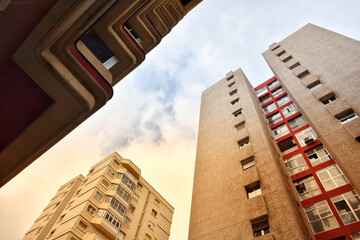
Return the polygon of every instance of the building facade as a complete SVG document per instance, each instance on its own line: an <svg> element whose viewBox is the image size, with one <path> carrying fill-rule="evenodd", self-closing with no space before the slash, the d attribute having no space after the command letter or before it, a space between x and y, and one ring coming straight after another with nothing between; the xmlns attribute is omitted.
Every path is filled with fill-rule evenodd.
<svg viewBox="0 0 360 240"><path fill-rule="evenodd" d="M276 76L253 88L241 69L229 73L221 80L203 92L201 106L189 235L189 239L346 239L360 239L360 201L359 197L360 145L359 140L360 132L360 87L360 42L340 35L313 25L308 24L279 43L274 43L263 55Z"/></svg>
<svg viewBox="0 0 360 240"><path fill-rule="evenodd" d="M174 209L146 180L142 178L140 169L131 161L123 158L115 152L92 167L86 177L79 175L61 187L22 239L47 239L86 240L128 239L151 240L149 239L165 240L169 239Z"/></svg>
<svg viewBox="0 0 360 240"><path fill-rule="evenodd" d="M46 1L0 1L0 45L5 46L0 49L0 118L0 187L6 183L103 106L113 97L113 86L142 63L149 52L158 45L161 41L201 0L145 0L123 1L108 0L84 1L50 0Z"/></svg>

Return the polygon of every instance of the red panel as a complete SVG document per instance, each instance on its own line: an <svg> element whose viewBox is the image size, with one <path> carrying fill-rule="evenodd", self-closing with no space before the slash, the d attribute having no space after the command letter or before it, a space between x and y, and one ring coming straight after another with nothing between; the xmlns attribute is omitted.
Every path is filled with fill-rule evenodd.
<svg viewBox="0 0 360 240"><path fill-rule="evenodd" d="M0 64L0 122L0 152L19 134L44 111L52 104L53 100L28 76L13 60Z"/></svg>

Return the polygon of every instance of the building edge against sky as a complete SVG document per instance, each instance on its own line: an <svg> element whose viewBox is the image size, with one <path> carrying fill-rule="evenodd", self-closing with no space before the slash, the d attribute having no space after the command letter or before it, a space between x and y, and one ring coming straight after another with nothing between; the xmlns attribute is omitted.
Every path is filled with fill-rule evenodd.
<svg viewBox="0 0 360 240"><path fill-rule="evenodd" d="M144 61L146 56L201 0L158 0L110 1L106 0L84 1L48 0L50 1L1 1L0 14L0 45L3 46L0 52L0 120L1 137L0 142L0 188L104 105L112 98L114 86Z"/></svg>
<svg viewBox="0 0 360 240"><path fill-rule="evenodd" d="M74 240L127 239L169 239L174 209L146 180L142 178L140 169L132 161L122 158L116 151L92 167L86 177L80 175L60 187L58 191L22 239L61 239Z"/></svg>
<svg viewBox="0 0 360 240"><path fill-rule="evenodd" d="M360 42L311 24L309 24L278 43L274 43L263 55L276 76L253 89L241 69L229 73L221 80L203 92L202 96L195 169L189 233L189 239L251 239L259 236L263 239L360 239L360 200L358 195L360 188L360 142L360 97Z"/></svg>

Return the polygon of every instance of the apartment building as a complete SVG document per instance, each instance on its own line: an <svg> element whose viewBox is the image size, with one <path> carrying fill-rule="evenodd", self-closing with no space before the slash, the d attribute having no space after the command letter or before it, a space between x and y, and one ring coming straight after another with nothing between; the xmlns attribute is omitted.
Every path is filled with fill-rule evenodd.
<svg viewBox="0 0 360 240"><path fill-rule="evenodd" d="M360 87L360 42L313 25L308 24L282 41L272 44L263 55L274 73L274 77L253 88L241 69L229 73L221 80L203 92L202 97L189 234L189 239L328 239L360 239L360 200L359 196L360 130Z"/></svg>
<svg viewBox="0 0 360 240"><path fill-rule="evenodd" d="M5 184L109 101L114 93L113 87L144 61L147 54L158 45L161 41L201 0L145 0L123 1L108 0L84 1L51 0L43 1L9 1L0 1L0 43L1 47L0 58L0 127L1 132L0 145L0 187Z"/></svg>
<svg viewBox="0 0 360 240"><path fill-rule="evenodd" d="M142 178L140 169L131 161L123 158L116 151L92 167L86 177L79 175L61 187L22 239L56 239L77 240L84 239L89 240L114 239L135 239L148 240L152 239L163 240L169 239L174 209L146 180Z"/></svg>

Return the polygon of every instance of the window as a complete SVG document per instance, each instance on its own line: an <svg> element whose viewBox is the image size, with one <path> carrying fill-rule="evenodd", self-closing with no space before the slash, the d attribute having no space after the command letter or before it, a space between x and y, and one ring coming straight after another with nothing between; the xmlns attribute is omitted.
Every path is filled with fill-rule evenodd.
<svg viewBox="0 0 360 240"><path fill-rule="evenodd" d="M154 223L150 221L149 220L148 227L151 229L155 228L154 227Z"/></svg>
<svg viewBox="0 0 360 240"><path fill-rule="evenodd" d="M279 96L284 93L285 93L284 89L281 87L277 89L272 92L273 97L275 98Z"/></svg>
<svg viewBox="0 0 360 240"><path fill-rule="evenodd" d="M116 176L116 178L121 178L123 184L127 187L132 191L134 191L135 187L135 185L125 174L121 173L117 173Z"/></svg>
<svg viewBox="0 0 360 240"><path fill-rule="evenodd" d="M245 127L245 121L243 121L235 125L236 130L239 130Z"/></svg>
<svg viewBox="0 0 360 240"><path fill-rule="evenodd" d="M117 239L118 238L120 240L124 240L125 238L125 234L121 231L119 231Z"/></svg>
<svg viewBox="0 0 360 240"><path fill-rule="evenodd" d="M327 167L316 172L322 184L326 191L329 191L336 188L347 184L349 182L348 181L341 171L337 165L338 164L334 164L334 165Z"/></svg>
<svg viewBox="0 0 360 240"><path fill-rule="evenodd" d="M110 185L107 181L103 180L102 179L101 185L107 189L109 186Z"/></svg>
<svg viewBox="0 0 360 240"><path fill-rule="evenodd" d="M232 78L233 80L233 75L231 75L231 76L227 78L227 81L231 80Z"/></svg>
<svg viewBox="0 0 360 240"><path fill-rule="evenodd" d="M69 203L67 207L68 208L70 208L72 205L74 201L73 201L69 202Z"/></svg>
<svg viewBox="0 0 360 240"><path fill-rule="evenodd" d="M270 233L270 229L267 217L264 219L263 217L262 219L255 222L252 222L252 227L254 235L254 237L259 237L264 235Z"/></svg>
<svg viewBox="0 0 360 240"><path fill-rule="evenodd" d="M123 188L120 185L116 184L111 184L111 189L112 189L116 190L117 196L118 196L122 199L127 203L129 203L131 199L131 195Z"/></svg>
<svg viewBox="0 0 360 240"><path fill-rule="evenodd" d="M243 171L244 170L245 170L254 166L255 166L255 164L254 157L252 157L247 159L242 161L241 162Z"/></svg>
<svg viewBox="0 0 360 240"><path fill-rule="evenodd" d="M137 187L140 191L142 188L143 187L141 183L137 183Z"/></svg>
<svg viewBox="0 0 360 240"><path fill-rule="evenodd" d="M249 199L253 198L262 194L260 186L260 183L258 182L253 185L249 185L251 186L246 187L246 190L248 198Z"/></svg>
<svg viewBox="0 0 360 240"><path fill-rule="evenodd" d="M87 224L86 224L82 221L79 222L79 227L84 230L88 227Z"/></svg>
<svg viewBox="0 0 360 240"><path fill-rule="evenodd" d="M132 205L129 205L129 206L128 210L132 213L134 213L135 209L136 208Z"/></svg>
<svg viewBox="0 0 360 240"><path fill-rule="evenodd" d="M84 44L99 61L103 64L106 69L109 69L115 65L119 60L103 42L99 37L94 31L90 30L85 33L80 39L77 44L77 48L80 48L79 44Z"/></svg>
<svg viewBox="0 0 360 240"><path fill-rule="evenodd" d="M155 199L154 201L155 205L159 206L160 202L158 199Z"/></svg>
<svg viewBox="0 0 360 240"><path fill-rule="evenodd" d="M318 81L317 83L316 81L316 83L309 86L308 87L309 90L312 91L322 86L322 83Z"/></svg>
<svg viewBox="0 0 360 240"><path fill-rule="evenodd" d="M99 200L100 202L102 200L103 196L102 194L97 191L95 194L95 198Z"/></svg>
<svg viewBox="0 0 360 240"><path fill-rule="evenodd" d="M331 103L337 100L338 98L334 95L333 95L329 96L329 97L322 100L320 101L325 105L326 105Z"/></svg>
<svg viewBox="0 0 360 240"><path fill-rule="evenodd" d="M238 145L240 149L250 144L249 138L248 138L238 141Z"/></svg>
<svg viewBox="0 0 360 240"><path fill-rule="evenodd" d="M317 136L314 131L313 131L311 127L308 128L302 131L295 134L295 136L302 147L303 147L316 141L317 140Z"/></svg>
<svg viewBox="0 0 360 240"><path fill-rule="evenodd" d="M286 53L286 51L284 50L280 52L276 55L279 57Z"/></svg>
<svg viewBox="0 0 360 240"><path fill-rule="evenodd" d="M267 90L266 86L265 86L257 90L256 91L256 95L259 96L263 95L265 93L269 91Z"/></svg>
<svg viewBox="0 0 360 240"><path fill-rule="evenodd" d="M110 196L106 196L105 200L106 202L110 202L110 207L112 207L119 215L124 216L126 212L126 207L122 204L114 197Z"/></svg>
<svg viewBox="0 0 360 240"><path fill-rule="evenodd" d="M299 116L295 118L288 121L289 124L291 129L294 131L306 125L307 123L307 122L303 116Z"/></svg>
<svg viewBox="0 0 360 240"><path fill-rule="evenodd" d="M110 169L109 168L107 173L112 179L114 177L115 173Z"/></svg>
<svg viewBox="0 0 360 240"><path fill-rule="evenodd" d="M48 237L54 236L52 235L55 233L56 229L52 229L54 230L50 230L52 231L50 232Z"/></svg>
<svg viewBox="0 0 360 240"><path fill-rule="evenodd" d="M128 226L130 225L131 221L131 219L126 216L124 218L124 224Z"/></svg>
<svg viewBox="0 0 360 240"><path fill-rule="evenodd" d="M360 240L360 231L352 233L349 235L351 236L353 240Z"/></svg>
<svg viewBox="0 0 360 240"><path fill-rule="evenodd" d="M327 161L331 159L332 158L325 148L324 149L323 145L320 145L316 147L305 152L313 167Z"/></svg>
<svg viewBox="0 0 360 240"><path fill-rule="evenodd" d="M267 118L270 126L271 126L283 120L283 119L280 113L278 112L272 115Z"/></svg>
<svg viewBox="0 0 360 240"><path fill-rule="evenodd" d="M64 218L66 214L64 214L60 216L58 222L61 222Z"/></svg>
<svg viewBox="0 0 360 240"><path fill-rule="evenodd" d="M229 93L230 96L232 96L237 93L237 92L236 88L235 90Z"/></svg>
<svg viewBox="0 0 360 240"><path fill-rule="evenodd" d="M279 148L283 155L284 155L293 151L297 149L299 149L298 148L295 141L292 137L290 137L278 143Z"/></svg>
<svg viewBox="0 0 360 240"><path fill-rule="evenodd" d="M268 85L268 86L270 90L274 88L279 85L280 85L279 81L277 80L274 81L269 84Z"/></svg>
<svg viewBox="0 0 360 240"><path fill-rule="evenodd" d="M235 105L238 101L239 103L239 98L236 99L231 102L231 105Z"/></svg>
<svg viewBox="0 0 360 240"><path fill-rule="evenodd" d="M300 66L300 63L298 62L288 68L291 70L295 69L295 68Z"/></svg>
<svg viewBox="0 0 360 240"><path fill-rule="evenodd" d="M39 227L36 233L37 234L39 234L43 228L43 226L42 226L40 227Z"/></svg>
<svg viewBox="0 0 360 240"><path fill-rule="evenodd" d="M354 190L331 198L331 200L339 214L344 224L346 225L360 220L360 201L359 197Z"/></svg>
<svg viewBox="0 0 360 240"><path fill-rule="evenodd" d="M284 96L276 100L277 103L279 107L280 107L290 102L291 100L289 96L287 95L285 96Z"/></svg>
<svg viewBox="0 0 360 240"><path fill-rule="evenodd" d="M95 209L93 206L89 205L87 209L87 213L88 211L92 216L94 214L96 210Z"/></svg>
<svg viewBox="0 0 360 240"><path fill-rule="evenodd" d="M297 77L300 79L302 79L310 75L310 73L307 69L306 71L302 73Z"/></svg>
<svg viewBox="0 0 360 240"><path fill-rule="evenodd" d="M56 203L54 208L58 207L60 203L61 202L58 202Z"/></svg>
<svg viewBox="0 0 360 240"><path fill-rule="evenodd" d="M266 96L265 94L265 96L260 98L259 100L261 105L262 105L272 100L272 99L268 93Z"/></svg>
<svg viewBox="0 0 360 240"><path fill-rule="evenodd" d="M295 174L303 171L308 169L308 166L305 160L302 155L303 154L297 154L293 156L284 160L287 168L291 176Z"/></svg>
<svg viewBox="0 0 360 240"><path fill-rule="evenodd" d="M285 63L292 59L293 58L290 54L290 56L284 59L283 62Z"/></svg>
<svg viewBox="0 0 360 240"><path fill-rule="evenodd" d="M233 82L229 84L228 87L230 88L235 85L235 82Z"/></svg>
<svg viewBox="0 0 360 240"><path fill-rule="evenodd" d="M116 160L114 160L113 163L116 167L119 167L120 165L120 163Z"/></svg>
<svg viewBox="0 0 360 240"><path fill-rule="evenodd" d="M321 190L320 190L318 185L316 182L315 178L311 175L304 178L298 180L294 182L297 192L299 196L300 200L304 200L315 196L321 194Z"/></svg>
<svg viewBox="0 0 360 240"><path fill-rule="evenodd" d="M271 50L274 51L276 50L281 47L279 45L277 46L273 49Z"/></svg>
<svg viewBox="0 0 360 240"><path fill-rule="evenodd" d="M275 137L275 139L277 139L284 136L290 132L287 126L285 125L287 124L281 124L281 125L273 129L272 130L273 133Z"/></svg>
<svg viewBox="0 0 360 240"><path fill-rule="evenodd" d="M132 37L139 45L140 43L141 45L142 39L138 34L132 27L129 23L126 23L125 22L124 27L129 33Z"/></svg>
<svg viewBox="0 0 360 240"><path fill-rule="evenodd" d="M350 111L346 111L344 114L340 114L342 115L335 117L341 122L339 123L344 124L353 120L354 119L358 118L358 115L351 110Z"/></svg>
<svg viewBox="0 0 360 240"><path fill-rule="evenodd" d="M104 209L99 209L98 214L96 215L101 216L102 216L115 227L118 229L121 225L121 221L117 218L111 213L108 211Z"/></svg>
<svg viewBox="0 0 360 240"><path fill-rule="evenodd" d="M329 206L325 200L306 207L304 208L306 215L314 233L318 233L332 229L339 227L339 225L334 216Z"/></svg>
<svg viewBox="0 0 360 240"><path fill-rule="evenodd" d="M242 109L238 109L240 110L235 111L233 114L234 117L236 117L242 114Z"/></svg>
<svg viewBox="0 0 360 240"><path fill-rule="evenodd" d="M81 191L81 189L77 191L74 196L80 195L79 194Z"/></svg>
<svg viewBox="0 0 360 240"><path fill-rule="evenodd" d="M274 102L273 102L269 104L263 107L263 108L265 115L277 109L277 108Z"/></svg>
<svg viewBox="0 0 360 240"><path fill-rule="evenodd" d="M153 208L151 214L152 215L155 217L157 216L157 210L156 212Z"/></svg>

